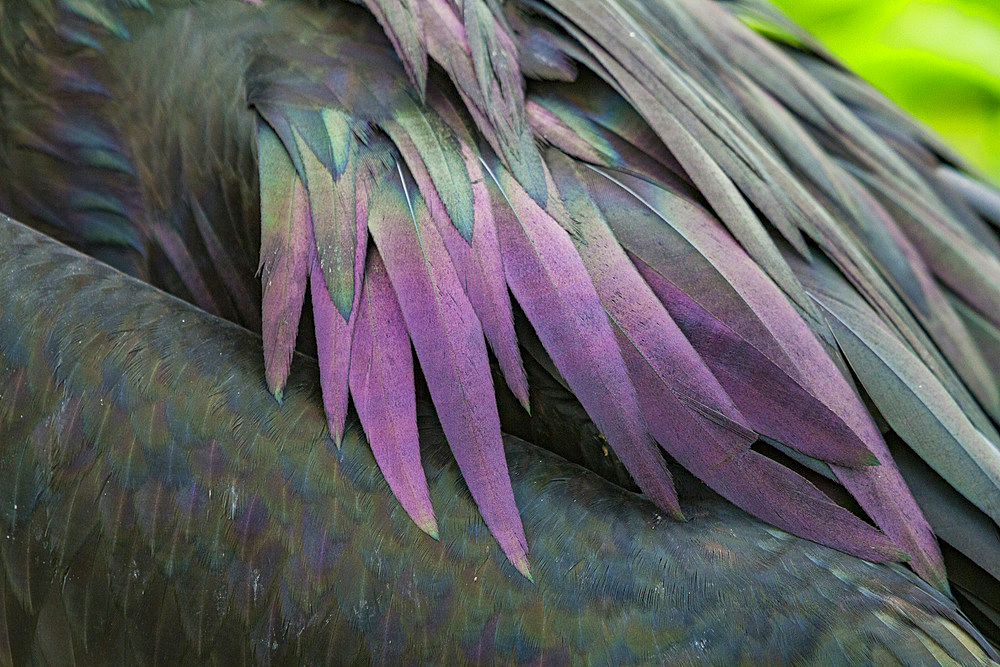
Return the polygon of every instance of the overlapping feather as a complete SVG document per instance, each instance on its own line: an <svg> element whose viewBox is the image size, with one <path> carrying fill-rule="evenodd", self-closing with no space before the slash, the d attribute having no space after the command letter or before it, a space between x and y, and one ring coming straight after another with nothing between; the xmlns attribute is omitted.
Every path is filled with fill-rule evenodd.
<svg viewBox="0 0 1000 667"><path fill-rule="evenodd" d="M525 407L529 399L507 289L513 294L558 371L646 494L674 517L683 515L656 442L721 495L786 530L874 560L908 559L934 586L946 587L938 546L859 393L872 400L886 420L944 478L996 521L998 371L981 350L1000 349L996 289L977 290L999 265L991 229L1000 196L956 170L918 163L938 147L922 132L880 137L876 118L892 112L825 65L808 65L744 28L718 6L698 0L671 3L604 0L587 9L568 0L516 3L367 1L403 62L394 66L378 44L361 46L346 36L342 48L378 52L367 90L342 71L258 95L264 249L265 355L269 384L279 395L294 335L288 327L310 273L325 405L335 441L344 427L349 391L392 489L419 526L435 531L413 432L411 341L453 450L487 523L516 567L527 573L527 544L509 489L488 365L487 342L510 388ZM844 486L878 527L872 527L829 499L797 470L754 449L759 434ZM526 96L518 62L534 75L586 84L539 85ZM914 410L935 415L942 430L932 453L925 441L936 426L906 417ZM315 72L340 63L335 53L309 56ZM450 84L426 65L428 55L446 70ZM377 154L378 168L363 167L365 153ZM534 137L551 146L542 160ZM920 366L907 374L904 359Z"/></svg>
<svg viewBox="0 0 1000 667"><path fill-rule="evenodd" d="M463 289L440 236L422 199L418 197L412 182L398 165L398 180L388 178L375 195L369 219L369 227L399 299L403 316L445 433L472 494L483 513L484 519L515 567L528 577L527 545L514 502L502 447L499 421L482 327Z"/></svg>
<svg viewBox="0 0 1000 667"><path fill-rule="evenodd" d="M386 269L376 250L372 248L367 264L364 285L358 307L356 332L351 349L350 384L357 412L371 444L374 455L394 494L418 526L436 539L438 530L420 457L416 420L413 361L405 322Z"/></svg>

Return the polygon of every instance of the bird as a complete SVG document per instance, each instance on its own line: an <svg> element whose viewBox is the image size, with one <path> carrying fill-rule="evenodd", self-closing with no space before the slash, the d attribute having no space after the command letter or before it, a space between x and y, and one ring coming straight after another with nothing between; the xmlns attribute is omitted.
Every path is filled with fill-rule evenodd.
<svg viewBox="0 0 1000 667"><path fill-rule="evenodd" d="M23 664L223 662L227 664L693 662L993 664L1000 660L1000 192L942 142L854 76L809 36L760 0L329 0L3 0L0 4L0 349L1 663Z"/></svg>

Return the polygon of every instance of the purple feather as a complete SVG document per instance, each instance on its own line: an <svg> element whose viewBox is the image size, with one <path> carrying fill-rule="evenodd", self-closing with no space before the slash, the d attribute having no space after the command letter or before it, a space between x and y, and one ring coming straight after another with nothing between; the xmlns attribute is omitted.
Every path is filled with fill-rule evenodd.
<svg viewBox="0 0 1000 667"><path fill-rule="evenodd" d="M734 289L727 284L724 291L706 283L711 273L685 265L680 259L686 254L693 259L699 259L696 249L683 239L671 244L664 220L647 213L632 215L626 220L618 220L612 210L609 218L643 277L662 302L747 420L748 426L812 457L851 467L875 464L872 453L861 438L823 402L800 384L797 370L788 371L774 362L764 350L777 350L780 359L791 360L777 342L758 335L770 345L762 349L727 326L705 306L700 305L674 280L685 279L688 288L706 296L708 291L716 299ZM756 282L758 293L765 281L773 285L712 217L694 206L662 198L666 191L644 186L638 179L628 179L628 183L637 187L636 194L661 195L656 211L685 233L699 235L697 248L730 275ZM624 197L633 208L639 201L625 190L607 180L593 182L593 188L608 201L609 210ZM789 311L783 321L801 320L785 299L781 302ZM773 311L780 306L757 300L761 312ZM720 312L733 312L735 303L716 306ZM843 382L838 373L835 381Z"/></svg>
<svg viewBox="0 0 1000 667"><path fill-rule="evenodd" d="M901 550L877 530L855 517L793 471L751 450L757 438L722 387L622 250L580 181L574 162L554 151L547 155L561 196L572 215L577 248L613 324L632 381L652 435L681 464L715 490L749 512L790 532L869 559L898 560ZM862 445L856 453L847 446L845 455L872 457ZM583 176L602 178L586 169Z"/></svg>
<svg viewBox="0 0 1000 667"><path fill-rule="evenodd" d="M513 565L529 578L526 540L514 500L501 438L499 420L483 332L425 204L416 191L404 184L401 169L398 181L389 177L375 196L370 209L369 228L386 266L445 434L465 479L488 527Z"/></svg>
<svg viewBox="0 0 1000 667"><path fill-rule="evenodd" d="M643 279L614 236L581 179L602 178L585 168L582 174L573 161L557 151L550 151L546 157L560 194L572 217L572 238L613 326L639 354L661 379L661 384L673 391L703 404L720 413L717 417L735 422L731 427L751 432L747 435L751 441L757 439L731 399L670 316L664 306Z"/></svg>
<svg viewBox="0 0 1000 667"><path fill-rule="evenodd" d="M655 201L664 222L677 227L690 247L682 253L680 245L666 252L667 227L658 227L659 244L648 245L648 235L628 236L630 231L638 232L648 219L636 211L624 225L608 219L621 244L773 362L842 420L879 460L880 466L853 468L834 466L835 473L878 526L914 558L913 567L930 581L942 581L943 565L936 541L898 471L875 424L854 391L789 300L710 214L688 202L658 200L655 186L621 175L621 181L646 201ZM698 350L704 356L712 350Z"/></svg>
<svg viewBox="0 0 1000 667"><path fill-rule="evenodd" d="M848 467L854 467L877 464L877 459L853 431L827 407L758 350L710 314L687 295L636 257L635 262L646 282L666 306L712 370L713 374L748 417L749 424L756 430L812 457Z"/></svg>
<svg viewBox="0 0 1000 667"><path fill-rule="evenodd" d="M653 368L621 334L623 352L652 433L664 447L679 463L718 493L761 519L795 534L872 561L898 561L906 557L899 547L882 533L835 503L807 480L784 466L750 449L752 442L731 429L705 418L695 418L689 408L665 387Z"/></svg>
<svg viewBox="0 0 1000 667"><path fill-rule="evenodd" d="M367 197L362 177L359 173L356 194L356 244L353 262L354 276L354 297L349 318L345 321L342 314L331 299L319 261L314 252L311 259L311 294L323 401L329 429L335 444L340 447L343 434L348 406L348 378L351 356L352 337L356 324L357 310L365 268L365 255L368 241L367 220Z"/></svg>
<svg viewBox="0 0 1000 667"><path fill-rule="evenodd" d="M466 241L451 222L446 210L431 182L430 177L416 148L404 135L394 142L398 147L419 187L465 291L481 323L490 346L496 356L509 388L525 409L529 409L528 387L513 322L512 310L506 282L503 278L503 266L490 199L478 156L466 142L460 141L460 150L471 180L475 221L471 244Z"/></svg>
<svg viewBox="0 0 1000 667"><path fill-rule="evenodd" d="M280 402L295 345L308 274L311 225L307 191L278 137L264 122L258 125L258 146L261 192L261 242L260 267L263 288L262 323L266 380L270 390Z"/></svg>
<svg viewBox="0 0 1000 667"><path fill-rule="evenodd" d="M379 467L395 496L418 527L437 540L438 530L420 457L416 415L412 354L404 320L385 267L377 252L372 248L369 254L361 298L356 307L356 327L350 354L350 388L358 414Z"/></svg>
<svg viewBox="0 0 1000 667"><path fill-rule="evenodd" d="M508 200L497 199L494 211L508 285L534 327L544 347L597 426L626 466L641 489L662 509L675 517L682 517L670 474L648 431L616 341L593 284L568 235L548 213L541 209L512 176L498 165L490 172ZM497 170L502 182L496 179Z"/></svg>

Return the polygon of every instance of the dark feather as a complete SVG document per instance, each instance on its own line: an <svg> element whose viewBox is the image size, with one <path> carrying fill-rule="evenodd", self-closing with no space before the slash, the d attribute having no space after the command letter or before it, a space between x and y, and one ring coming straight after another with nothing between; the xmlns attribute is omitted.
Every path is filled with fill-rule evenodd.
<svg viewBox="0 0 1000 667"><path fill-rule="evenodd" d="M1000 195L939 140L853 76L812 40L757 0L461 0L284 1L0 0L0 210L229 321L261 331L260 341L150 292L8 224L10 239L34 260L0 247L9 293L0 311L2 423L11 544L1 543L0 618L31 630L0 634L0 661L83 661L135 651L146 661L427 660L643 662L705 658L772 662L808 659L915 662L980 659L979 638L943 597L949 590L985 633L1000 634L992 546L1000 524L1000 319ZM504 448L501 425L645 493L653 505L632 505L534 450ZM801 537L876 561L902 560L928 583L807 544ZM303 389L295 346L317 357L321 399ZM750 581L766 582L753 610L740 592ZM448 652L427 628L463 635ZM778 527L764 529L713 494ZM786 617L780 590L803 602ZM665 639L662 623L696 629ZM261 402L264 383L283 405ZM660 523L658 511L693 524ZM484 521L466 509L468 490ZM450 472L449 449L466 486ZM104 571L137 573L111 582Z"/></svg>

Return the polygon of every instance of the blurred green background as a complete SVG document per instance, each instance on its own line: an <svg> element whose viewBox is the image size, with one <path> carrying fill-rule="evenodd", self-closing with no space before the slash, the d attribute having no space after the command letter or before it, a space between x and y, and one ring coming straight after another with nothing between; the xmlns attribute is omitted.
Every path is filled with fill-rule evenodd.
<svg viewBox="0 0 1000 667"><path fill-rule="evenodd" d="M852 68L903 107L931 126L951 144L992 177L994 181L1000 182L1000 0L772 0L789 16L813 34Z"/></svg>

